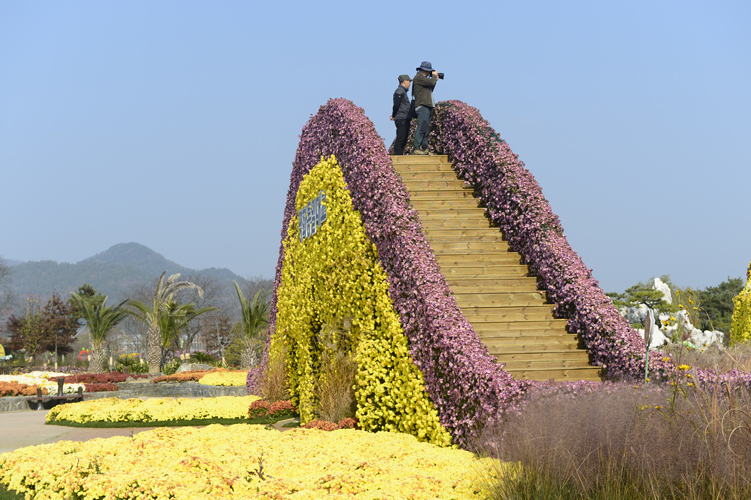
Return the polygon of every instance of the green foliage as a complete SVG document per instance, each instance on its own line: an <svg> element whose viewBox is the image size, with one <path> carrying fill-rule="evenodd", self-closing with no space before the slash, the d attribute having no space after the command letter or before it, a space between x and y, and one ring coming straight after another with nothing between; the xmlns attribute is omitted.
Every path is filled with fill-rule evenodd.
<svg viewBox="0 0 751 500"><path fill-rule="evenodd" d="M729 278L725 281L714 287L709 287L699 292L699 296L702 309L702 314L700 320L700 328L703 330L718 330L728 334L731 330L732 319L734 306L733 303L733 298L743 290L743 280L741 277L735 278Z"/></svg>
<svg viewBox="0 0 751 500"><path fill-rule="evenodd" d="M106 306L107 298L105 295L101 301L96 294L88 294L82 295L78 293L72 293L68 301L74 306L76 312L86 323L87 328L91 336L92 344L96 347L101 345L106 339L107 334L118 324L131 314L131 311L123 307L128 301L124 301L115 306Z"/></svg>
<svg viewBox="0 0 751 500"><path fill-rule="evenodd" d="M152 304L148 305L138 300L129 300L129 305L134 308L132 314L144 323L147 328L147 359L150 373L159 373L163 359L163 346L165 338L162 334L162 327L166 324L168 331L164 334L168 337L174 333L175 328L179 330L184 315L189 312L184 309L177 312L174 298L176 294L182 290L197 290L199 297L203 297L203 290L197 285L188 281L178 281L180 274L174 274L165 279L166 272L163 272L159 278L154 292ZM196 315L199 313L193 309L192 313ZM211 311L214 308L203 308Z"/></svg>
<svg viewBox="0 0 751 500"><path fill-rule="evenodd" d="M197 363L210 364L212 365L217 363L217 358L209 353L206 353L198 351L191 354L191 360Z"/></svg>
<svg viewBox="0 0 751 500"><path fill-rule="evenodd" d="M148 373L148 365L142 361L136 354L125 354L118 357L115 362L115 369L124 374L124 368L128 368L129 373L137 374Z"/></svg>
<svg viewBox="0 0 751 500"><path fill-rule="evenodd" d="M165 365L162 370L165 375L171 375L177 372L177 370L180 366L182 362L178 359L173 359L173 360L166 364Z"/></svg>
<svg viewBox="0 0 751 500"><path fill-rule="evenodd" d="M35 356L45 352L56 352L61 355L71 352L71 346L75 340L74 336L78 328L77 318L73 306L63 300L55 292L42 309L39 297L28 297L22 316L13 314L9 317L6 326L11 335L9 346L12 350L24 349L27 356Z"/></svg>
<svg viewBox="0 0 751 500"><path fill-rule="evenodd" d="M241 365L245 368L251 368L254 358L263 348L265 344L265 336L264 334L269 323L270 293L266 290L258 290L252 300L246 299L237 282L233 282L241 308L241 321L235 325L235 329L243 347L241 355Z"/></svg>
<svg viewBox="0 0 751 500"><path fill-rule="evenodd" d="M159 319L159 325L161 336L162 347L166 349L175 344L180 335L188 326L192 320L204 313L218 309L214 307L208 307L196 309L194 303L184 304L179 304L175 301L171 301L166 304L164 312Z"/></svg>

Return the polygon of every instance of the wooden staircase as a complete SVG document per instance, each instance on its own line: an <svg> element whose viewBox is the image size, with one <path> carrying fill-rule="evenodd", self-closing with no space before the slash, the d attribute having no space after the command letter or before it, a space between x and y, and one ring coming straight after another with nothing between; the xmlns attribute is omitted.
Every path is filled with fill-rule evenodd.
<svg viewBox="0 0 751 500"><path fill-rule="evenodd" d="M566 332L566 320L553 318L553 304L547 303L545 292L537 290L535 277L530 276L527 266L521 264L521 255L510 250L498 228L491 226L472 190L457 178L446 156L416 156L391 156L392 162L411 194L411 202L418 212L426 235L442 271L463 313L490 351L515 378L538 380L600 380L600 368L589 364L588 352L581 347L577 336Z"/></svg>

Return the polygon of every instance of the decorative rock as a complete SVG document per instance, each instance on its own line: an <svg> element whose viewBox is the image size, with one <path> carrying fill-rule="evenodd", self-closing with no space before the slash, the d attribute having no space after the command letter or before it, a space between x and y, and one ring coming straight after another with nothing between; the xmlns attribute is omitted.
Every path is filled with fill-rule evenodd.
<svg viewBox="0 0 751 500"><path fill-rule="evenodd" d="M206 371L215 369L215 367L209 365L196 363L186 363L180 365L176 372L177 373L181 373L187 371Z"/></svg>
<svg viewBox="0 0 751 500"><path fill-rule="evenodd" d="M672 302L672 296L671 291L668 285L660 280L659 278L654 278L653 289L660 291L663 295L663 300L669 304L673 303Z"/></svg>

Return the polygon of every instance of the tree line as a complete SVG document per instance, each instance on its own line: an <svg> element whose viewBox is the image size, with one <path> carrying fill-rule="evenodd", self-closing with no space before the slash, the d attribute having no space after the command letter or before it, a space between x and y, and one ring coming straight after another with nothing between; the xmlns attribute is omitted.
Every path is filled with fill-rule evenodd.
<svg viewBox="0 0 751 500"><path fill-rule="evenodd" d="M234 282L234 290L229 290L213 277L195 274L180 280L180 273L168 276L164 272L153 284L141 283L131 287L125 300L116 305L108 303L107 296L85 283L66 299L54 292L45 300L37 296L17 300L9 294L10 269L0 258L0 318L5 317L4 326L9 338L3 339L6 349L32 359L45 353L54 353L56 357L72 353L77 334L85 331L90 340L89 369L94 372L103 371L106 363L105 345L127 345L147 362L149 373L158 373L177 356L199 348L204 356L212 355L224 362L249 367L259 363L265 340L272 281L258 277L243 280L241 284Z"/></svg>

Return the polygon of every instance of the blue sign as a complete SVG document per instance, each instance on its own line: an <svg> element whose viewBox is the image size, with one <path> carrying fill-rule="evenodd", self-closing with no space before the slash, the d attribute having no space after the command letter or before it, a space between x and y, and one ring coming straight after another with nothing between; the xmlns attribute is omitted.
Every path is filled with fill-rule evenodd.
<svg viewBox="0 0 751 500"><path fill-rule="evenodd" d="M311 237L316 234L318 230L327 218L327 208L324 203L327 199L325 191L319 191L318 196L308 202L298 213L299 229L299 234L300 242L307 238Z"/></svg>

